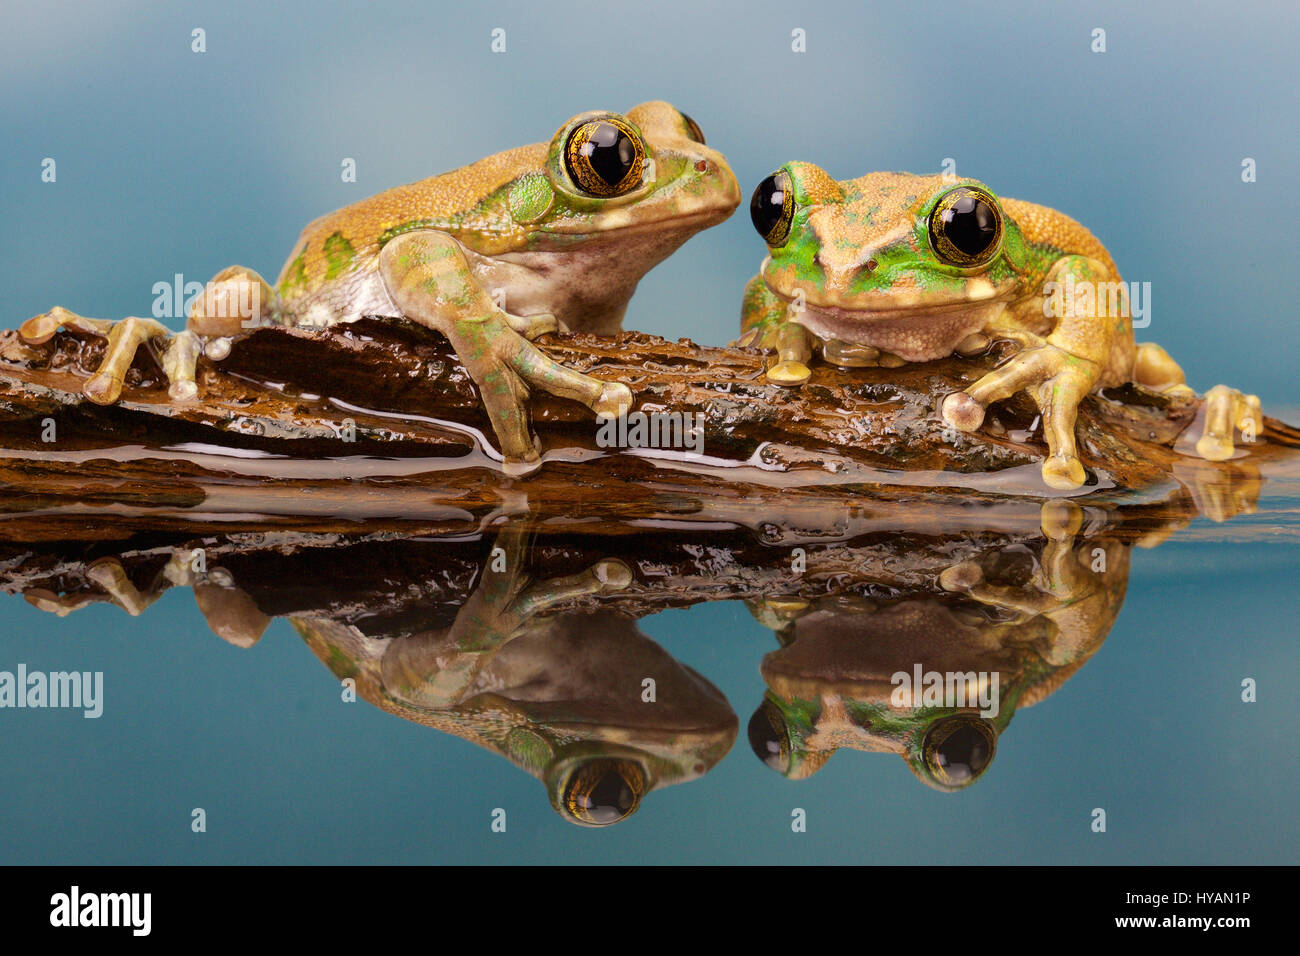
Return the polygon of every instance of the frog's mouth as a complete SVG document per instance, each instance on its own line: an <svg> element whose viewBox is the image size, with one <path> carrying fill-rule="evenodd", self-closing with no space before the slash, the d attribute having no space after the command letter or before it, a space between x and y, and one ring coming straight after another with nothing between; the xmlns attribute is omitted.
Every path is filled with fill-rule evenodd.
<svg viewBox="0 0 1300 956"><path fill-rule="evenodd" d="M632 207L603 212L592 220L577 220L555 223L546 230L546 234L566 237L585 236L595 240L603 236L616 237L634 236L640 233L693 233L726 220L734 210L734 206L728 207L719 205L681 213L668 213L660 217L650 218L635 214Z"/></svg>

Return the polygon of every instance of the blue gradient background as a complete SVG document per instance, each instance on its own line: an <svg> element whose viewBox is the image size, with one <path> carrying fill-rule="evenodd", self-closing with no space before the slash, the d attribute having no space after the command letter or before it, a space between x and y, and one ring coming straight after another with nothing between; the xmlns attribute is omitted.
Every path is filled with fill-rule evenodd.
<svg viewBox="0 0 1300 956"><path fill-rule="evenodd" d="M1200 389L1222 380L1260 393L1267 410L1300 404L1293 371L1300 96L1294 48L1300 17L1295 4L1002 4L995 10L925 4L567 4L503 3L441 11L429 4L133 4L116 11L85 2L49 9L6 2L0 36L0 258L8 326L57 304L105 318L150 312L153 284L179 272L196 282L235 262L274 276L304 222L354 200L521 143L546 140L571 113L666 98L693 115L731 162L745 191L786 159L812 159L840 178L880 169L935 171L946 156L1000 193L1054 206L1079 218L1107 244L1127 279L1153 283L1153 323L1142 335L1166 346ZM720 686L741 718L742 740L704 780L653 794L634 818L608 831L580 831L555 817L538 783L491 754L360 705L340 706L336 682L282 621L243 653L211 636L187 593L170 593L137 621L103 606L60 620L4 598L0 668L105 670L105 717L48 711L0 711L0 863L588 861L593 862L1296 862L1297 810L1295 545L1179 543L1136 555L1127 604L1105 647L1059 693L1014 718L987 778L957 797L925 790L895 757L840 753L812 780L791 784L757 764L742 737L762 690L757 663L776 644L738 604L666 613L644 621L644 630ZM743 210L649 275L629 310L626 326L719 344L734 336L741 288L764 254ZM1240 677L1260 679L1259 704L1238 702ZM808 833L789 833L791 807L808 809ZM489 833L489 811L508 809L509 833ZM508 30L508 54L489 53L490 29ZM1106 807L1110 832L1091 834L1089 811ZM208 833L189 832L192 806L208 809ZM339 182L341 158L357 159L359 182ZM193 27L207 29L207 54L189 52ZM1108 53L1090 53L1090 31L1107 29ZM58 160L57 184L39 181L44 156ZM792 28L807 30L808 53L790 53ZM1241 183L1240 161L1257 160L1258 183Z"/></svg>

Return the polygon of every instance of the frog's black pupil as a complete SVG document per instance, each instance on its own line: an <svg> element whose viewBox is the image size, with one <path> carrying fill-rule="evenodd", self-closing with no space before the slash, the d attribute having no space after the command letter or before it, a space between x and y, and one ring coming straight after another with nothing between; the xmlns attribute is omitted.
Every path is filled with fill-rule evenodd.
<svg viewBox="0 0 1300 956"><path fill-rule="evenodd" d="M681 115L687 126L692 140L702 145L707 144L701 128L689 115L682 112Z"/></svg>
<svg viewBox="0 0 1300 956"><path fill-rule="evenodd" d="M612 123L601 122L597 124L581 147L582 153L588 160L593 171L612 188L620 184L630 171L635 161L636 149L628 135L620 128Z"/></svg>
<svg viewBox="0 0 1300 956"><path fill-rule="evenodd" d="M635 795L626 778L615 767L611 766L598 771L600 775L595 784L584 794L576 794L574 798L576 803L583 808L583 814L586 820L597 825L603 825L617 822L627 816L636 803Z"/></svg>
<svg viewBox="0 0 1300 956"><path fill-rule="evenodd" d="M975 778L987 768L992 758L987 738L974 722L964 721L944 738L935 749L934 758L951 784L963 784Z"/></svg>
<svg viewBox="0 0 1300 956"><path fill-rule="evenodd" d="M785 723L779 712L768 701L764 701L751 718L747 727L748 741L755 755L768 767L784 775L789 769L789 758Z"/></svg>
<svg viewBox="0 0 1300 956"><path fill-rule="evenodd" d="M941 216L943 235L959 252L976 259L986 252L997 236L997 214L987 201L972 192L959 198L944 210Z"/></svg>
<svg viewBox="0 0 1300 956"><path fill-rule="evenodd" d="M776 173L764 179L755 190L751 198L750 207L751 220L758 233L769 241L780 239L781 225L786 204L786 197L785 193L788 188L788 180L784 173Z"/></svg>

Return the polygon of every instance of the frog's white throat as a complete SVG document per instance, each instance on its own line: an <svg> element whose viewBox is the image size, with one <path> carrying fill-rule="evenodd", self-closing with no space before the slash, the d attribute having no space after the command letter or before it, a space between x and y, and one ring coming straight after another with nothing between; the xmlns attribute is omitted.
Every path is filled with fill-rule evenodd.
<svg viewBox="0 0 1300 956"><path fill-rule="evenodd" d="M787 314L790 319L824 340L870 346L895 355L909 362L929 361L952 355L957 345L972 334L987 329L1005 307L1001 301L987 301L927 310L897 310L886 312L823 310L808 306L799 311L790 310Z"/></svg>

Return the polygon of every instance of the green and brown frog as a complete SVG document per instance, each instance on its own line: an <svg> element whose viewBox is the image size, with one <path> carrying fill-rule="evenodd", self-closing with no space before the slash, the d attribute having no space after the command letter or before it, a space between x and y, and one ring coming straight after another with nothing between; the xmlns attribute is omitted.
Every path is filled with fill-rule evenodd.
<svg viewBox="0 0 1300 956"><path fill-rule="evenodd" d="M975 550L942 570L925 586L912 586L886 599L850 593L823 596L810 601L784 597L751 603L751 611L777 634L782 646L764 657L761 670L768 689L748 725L750 747L766 765L793 780L812 776L840 749L899 754L919 780L938 791L953 792L969 787L988 770L996 754L998 740L1017 710L1047 698L1079 670L1104 642L1123 604L1129 572L1130 545L1103 535L1078 536L1084 514L1076 509L1047 509L1043 538L985 546L985 533L970 536ZM934 557L953 553L955 543L943 537L934 543Z"/></svg>
<svg viewBox="0 0 1300 956"><path fill-rule="evenodd" d="M676 660L638 629L636 618L614 607L582 607L584 599L616 594L632 580L629 569L619 559L605 559L574 575L535 581L526 570L529 537L518 524L503 530L497 540L504 572L494 573L489 562L476 589L457 611L450 626L378 633L369 621L369 633L334 617L293 615L291 623L313 651L341 679L353 679L359 696L389 714L466 739L506 758L544 783L553 809L565 820L578 826L603 827L623 821L637 811L648 792L701 778L731 750L739 723L724 695L704 677Z"/></svg>
<svg viewBox="0 0 1300 956"><path fill-rule="evenodd" d="M257 273L236 265L217 274L191 308L186 331L174 335L154 319L133 317L118 321L86 318L57 307L24 323L19 332L29 345L48 341L62 325L108 338L106 356L84 387L85 397L102 404L116 402L138 348L149 345L168 377L173 401L196 397L195 366L200 353L218 361L229 352L230 340L264 324L325 328L366 316L401 317L444 333L477 384L506 463L527 469L538 460L525 405L531 388L579 401L601 416L626 413L633 399L626 385L601 381L553 361L529 341L555 329L608 334L619 332L625 309L641 277L698 231L726 219L740 202L739 187L723 156L706 145L698 124L666 102L647 102L623 115L600 111L575 115L546 142L507 150L457 170L384 192L318 219L305 228L272 289Z"/></svg>
<svg viewBox="0 0 1300 956"><path fill-rule="evenodd" d="M580 551L571 555L581 571L545 577L536 574L531 520L516 517L501 528L484 560L474 537L466 539L357 540L270 535L262 543L207 537L202 548L150 548L124 556L106 556L89 563L43 563L43 585L23 588L28 603L61 617L104 601L139 616L172 587L189 587L210 630L237 648L255 647L275 617L286 617L314 654L361 699L393 716L470 741L506 759L542 782L556 814L577 826L604 827L631 817L651 792L702 778L731 750L739 723L725 696L708 679L676 660L637 626L645 607L619 603L633 577L624 560Z"/></svg>
<svg viewBox="0 0 1300 956"><path fill-rule="evenodd" d="M997 339L1018 344L1018 352L964 390L945 397L939 411L948 424L965 432L979 429L989 405L1023 391L1031 395L1041 413L1048 453L1041 469L1050 487L1073 490L1086 481L1074 434L1079 402L1098 389L1131 381L1158 391L1188 390L1182 369L1156 344L1135 342L1126 288L1106 248L1082 224L1048 207L999 197L977 180L880 172L840 182L812 163L791 162L760 182L749 207L754 226L768 245L768 256L744 292L741 343L774 351L768 380L794 387L808 380L814 350L829 362L842 367L885 366L985 353ZM1204 433L1195 447L1204 458L1221 461L1234 455L1234 426L1247 436L1263 434L1259 399L1221 385L1207 393Z"/></svg>

